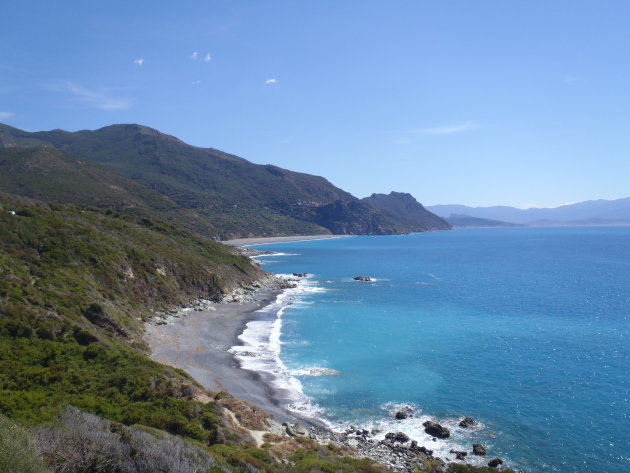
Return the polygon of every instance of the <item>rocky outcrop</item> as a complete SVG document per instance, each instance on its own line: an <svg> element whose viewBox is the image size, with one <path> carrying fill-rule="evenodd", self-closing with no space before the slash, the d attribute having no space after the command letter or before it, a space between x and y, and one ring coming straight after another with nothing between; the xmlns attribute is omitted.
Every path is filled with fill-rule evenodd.
<svg viewBox="0 0 630 473"><path fill-rule="evenodd" d="M403 420L408 418L409 416L410 415L405 412L401 411L397 411L399 412L396 412L395 417L397 420Z"/></svg>
<svg viewBox="0 0 630 473"><path fill-rule="evenodd" d="M457 460L464 460L467 455L467 452L465 451L457 451L452 449L451 448L450 453L455 454L455 456Z"/></svg>
<svg viewBox="0 0 630 473"><path fill-rule="evenodd" d="M404 443L409 441L410 439L407 435L402 432L398 432L396 433L390 432L385 435L385 438L390 441Z"/></svg>
<svg viewBox="0 0 630 473"><path fill-rule="evenodd" d="M497 468L499 465L503 464L503 461L499 458L493 458L495 459L491 459L488 463L488 466L493 468Z"/></svg>
<svg viewBox="0 0 630 473"><path fill-rule="evenodd" d="M465 428L466 428L478 425L477 424L477 423L472 417L468 417L468 416L459 422L459 426Z"/></svg>
<svg viewBox="0 0 630 473"><path fill-rule="evenodd" d="M450 433L449 429L443 426L438 423L430 421L423 422L423 424L426 433L432 436L443 439L450 437Z"/></svg>
<svg viewBox="0 0 630 473"><path fill-rule="evenodd" d="M374 281L368 276L357 276L352 279L356 281L366 282L370 282Z"/></svg>
<svg viewBox="0 0 630 473"><path fill-rule="evenodd" d="M479 456L486 456L487 454L485 447L484 448L481 444L475 443L477 444L473 444L473 454Z"/></svg>
<svg viewBox="0 0 630 473"><path fill-rule="evenodd" d="M392 192L388 195L382 194L374 194L361 200L366 203L386 216L401 226L408 232L420 232L438 230L447 230L451 228L451 225L443 219L424 208L413 196L407 193Z"/></svg>

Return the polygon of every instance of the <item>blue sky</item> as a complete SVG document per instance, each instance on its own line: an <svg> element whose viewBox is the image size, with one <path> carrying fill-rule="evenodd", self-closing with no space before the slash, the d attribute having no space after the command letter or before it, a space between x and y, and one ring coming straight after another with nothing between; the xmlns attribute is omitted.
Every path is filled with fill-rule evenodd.
<svg viewBox="0 0 630 473"><path fill-rule="evenodd" d="M193 145L218 148L258 163L267 163L322 176L359 197L392 190L409 192L424 204L455 203L478 205L551 206L590 199L627 197L630 172L630 1L397 1L299 1L99 2L58 0L3 4L0 37L0 122L31 131L59 128L68 130L93 129L115 123L141 123L176 136Z"/></svg>

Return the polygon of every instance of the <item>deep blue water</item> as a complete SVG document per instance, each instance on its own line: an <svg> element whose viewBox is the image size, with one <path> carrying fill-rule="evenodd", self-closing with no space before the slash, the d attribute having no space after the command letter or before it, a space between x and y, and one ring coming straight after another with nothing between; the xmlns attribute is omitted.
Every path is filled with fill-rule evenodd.
<svg viewBox="0 0 630 473"><path fill-rule="evenodd" d="M453 443L434 442L422 432L421 422L427 415L451 426L454 435L451 441L469 450L473 440L488 446L489 455L509 459L509 465L532 471L613 473L630 472L630 229L518 229L461 230L400 236L362 237L277 244L257 247L295 255L262 258L265 269L277 273L312 272L312 282L327 291L305 294L302 302L283 311L281 359L289 369L324 367L341 371L340 376L299 376L304 392L322 408L330 421L403 431L446 456ZM415 409L416 417L400 422L389 417L398 404L409 404ZM464 414L481 421L483 427L471 433L455 426ZM378 280L370 284L351 280L356 275L368 275Z"/></svg>

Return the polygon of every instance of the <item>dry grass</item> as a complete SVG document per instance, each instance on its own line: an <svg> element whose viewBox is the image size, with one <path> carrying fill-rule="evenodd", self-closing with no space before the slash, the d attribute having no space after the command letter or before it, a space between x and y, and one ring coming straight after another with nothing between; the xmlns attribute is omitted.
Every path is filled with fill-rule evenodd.
<svg viewBox="0 0 630 473"><path fill-rule="evenodd" d="M269 427L267 421L271 416L259 407L251 405L245 401L230 397L218 401L218 404L232 412L242 427L251 430L267 430Z"/></svg>

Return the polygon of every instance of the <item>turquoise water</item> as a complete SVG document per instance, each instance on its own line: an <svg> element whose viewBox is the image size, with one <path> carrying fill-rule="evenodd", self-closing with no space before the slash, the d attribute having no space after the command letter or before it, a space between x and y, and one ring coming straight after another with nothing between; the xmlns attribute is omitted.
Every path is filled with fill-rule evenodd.
<svg viewBox="0 0 630 473"><path fill-rule="evenodd" d="M488 447L489 455L509 459L509 466L537 471L617 473L630 471L630 229L472 229L401 236L359 237L257 246L264 249L290 254L260 258L267 270L278 273L311 272L310 284L326 290L305 293L282 313L281 360L302 384L303 392L324 411L319 413L335 425L353 424L405 432L446 458L454 444L470 450L470 443L479 441ZM421 421L428 416L451 426L453 439L434 442L422 432ZM412 406L416 416L401 422L390 418L398 403ZM471 432L455 425L466 414L481 422L481 427ZM336 369L342 374L329 376L300 376L314 367ZM362 283L351 280L359 274L377 278L375 283Z"/></svg>

